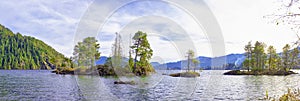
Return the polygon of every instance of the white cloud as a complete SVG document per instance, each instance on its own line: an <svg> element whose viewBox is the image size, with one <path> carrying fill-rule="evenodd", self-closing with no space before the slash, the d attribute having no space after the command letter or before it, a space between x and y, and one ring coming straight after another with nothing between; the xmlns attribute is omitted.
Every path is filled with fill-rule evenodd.
<svg viewBox="0 0 300 101"><path fill-rule="evenodd" d="M70 56L72 52L73 44L73 38L75 29L81 15L85 10L90 1L78 0L64 0L66 1L56 0L47 1L41 0L22 1L16 0L11 0L7 1L1 1L0 8L0 12L6 16L1 16L0 23L16 32L19 32L25 35L33 36L37 38L42 40L48 44L53 47L58 51L68 56Z"/></svg>
<svg viewBox="0 0 300 101"><path fill-rule="evenodd" d="M201 28L190 15L183 11L183 10L171 5L165 3L159 2L151 3L150 5L146 2L141 2L137 3L133 3L125 6L121 8L110 17L107 22L104 26L101 33L100 33L99 37L104 37L108 34L112 35L116 32L120 32L123 36L124 46L128 46L129 34L133 35L136 31L141 30L145 32L149 33L150 36L156 34L161 35L159 38L149 39L152 46L154 50L158 50L154 54L155 57L161 57L167 61L174 61L179 60L184 58L185 52L189 49L194 49L200 55L211 56L211 50L209 42L207 38L203 32ZM180 52L178 53L171 47L157 47L160 46L169 46L172 42L178 45L174 48L178 48ZM174 56L178 55L182 56L179 58L171 58ZM171 41L166 42L165 38L169 39ZM110 46L107 46L106 49L109 49ZM166 37L160 37L165 35ZM113 42L113 39L109 40ZM167 50L173 50L171 51L165 51Z"/></svg>
<svg viewBox="0 0 300 101"><path fill-rule="evenodd" d="M232 53L240 53L244 52L243 48L245 44L249 41L255 42L256 41L260 41L264 42L269 45L273 45L280 52L285 44L289 44L294 41L296 41L296 37L295 33L285 26L277 26L273 23L268 23L273 19L267 19L263 17L274 12L278 9L278 2L280 1L274 0L228 0L224 1L216 0L206 0L215 15L222 29L226 44L226 50L227 54ZM230 44L227 42L234 42Z"/></svg>
<svg viewBox="0 0 300 101"><path fill-rule="evenodd" d="M124 54L128 54L125 49L128 48L129 34L133 34L138 30L142 30L149 33L149 40L154 51L154 57L159 57L158 60L173 61L183 59L184 51L188 49L195 49L198 55L205 56L213 56L210 42L216 41L212 39L209 40L207 35L204 32L203 26L199 25L191 15L183 9L178 8L178 5L170 4L158 1L137 1L124 6L115 12L110 12L113 7L117 7L126 1L116 1L98 0L94 1L78 0L67 0L35 1L37 0L27 1L10 0L8 1L2 1L0 5L0 12L6 16L0 16L0 23L8 27L14 31L27 35L33 36L42 40L60 52L70 57L75 43L86 36L97 36L100 42L102 55L109 56L111 51L111 45L114 39L114 32L120 32L124 35L123 39L124 43ZM282 26L278 26L268 23L268 19L264 19L263 16L273 12L277 8L276 0L228 0L224 1L216 0L205 0L212 11L221 27L226 47L226 53L240 53L244 52L243 47L249 41L261 41L265 42L269 45L274 45L279 52L284 44L292 42L296 40L295 34L287 27ZM201 15L204 9L192 9L192 12L200 12L195 15ZM194 2L184 2L184 4L190 5ZM107 21L102 27L100 23ZM179 48L180 52L175 51ZM198 7L190 7L193 8L200 8ZM206 15L203 15L205 20Z"/></svg>

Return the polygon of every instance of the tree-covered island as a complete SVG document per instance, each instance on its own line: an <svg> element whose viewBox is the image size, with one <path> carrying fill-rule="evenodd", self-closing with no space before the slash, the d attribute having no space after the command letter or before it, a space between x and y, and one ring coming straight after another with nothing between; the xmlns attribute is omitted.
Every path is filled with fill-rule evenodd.
<svg viewBox="0 0 300 101"><path fill-rule="evenodd" d="M171 74L168 76L177 77L199 77L200 75L199 73L195 71L196 67L196 66L200 64L200 61L198 59L194 58L195 56L195 52L192 50L188 50L187 55L187 70L184 72ZM192 72L191 67L192 66L194 67Z"/></svg>
<svg viewBox="0 0 300 101"><path fill-rule="evenodd" d="M299 52L298 47L291 49L291 45L287 44L282 48L283 52L278 54L277 52L276 54L276 49L272 46L267 47L265 43L257 41L254 45L253 47L250 41L244 48L245 52L246 59L243 63L243 69L245 70L234 70L224 73L224 75L285 75L296 74L295 72L291 71L289 71L299 63L298 58ZM266 46L267 48L266 52L265 53Z"/></svg>
<svg viewBox="0 0 300 101"><path fill-rule="evenodd" d="M140 31L139 31L134 34L133 38L133 45L130 46L129 55L130 56L126 59L123 55L122 57L121 37L119 33L116 33L115 43L113 45L112 52L112 56L107 59L105 64L103 65L99 65L99 74L102 76L109 75L128 76L145 76L150 75L150 74L155 72L155 70L152 66L149 61L151 58L153 54L153 50L151 48L147 38L147 33Z"/></svg>

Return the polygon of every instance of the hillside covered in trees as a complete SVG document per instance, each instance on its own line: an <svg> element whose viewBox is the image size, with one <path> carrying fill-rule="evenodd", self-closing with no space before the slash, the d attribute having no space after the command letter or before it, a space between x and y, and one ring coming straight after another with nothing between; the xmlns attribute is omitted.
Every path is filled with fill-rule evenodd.
<svg viewBox="0 0 300 101"><path fill-rule="evenodd" d="M14 34L10 29L6 28L2 25L0 25L0 69L52 69L58 67L71 67L72 63L70 59L64 57L64 55L58 52L54 49L42 41L29 36L23 36L19 33Z"/></svg>

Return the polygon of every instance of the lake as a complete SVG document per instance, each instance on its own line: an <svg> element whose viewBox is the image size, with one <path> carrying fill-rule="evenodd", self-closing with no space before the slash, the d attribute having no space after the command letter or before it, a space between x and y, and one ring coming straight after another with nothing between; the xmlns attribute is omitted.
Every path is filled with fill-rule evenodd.
<svg viewBox="0 0 300 101"><path fill-rule="evenodd" d="M299 82L300 80L300 75L298 74L286 76L234 76L222 75L226 70L205 70L201 72L201 76L197 78L178 78L165 75L154 75L144 78L119 78L122 80L135 80L138 85L116 85L112 83L118 79L111 77L88 76L64 75L57 75L45 70L0 70L0 100L106 100L173 100L222 100L226 101L239 100L258 100L264 98L267 90L270 96L278 96L287 92L287 88L300 88ZM167 73L180 72L178 71L169 71L157 71L160 73ZM300 72L299 70L293 70L296 72Z"/></svg>

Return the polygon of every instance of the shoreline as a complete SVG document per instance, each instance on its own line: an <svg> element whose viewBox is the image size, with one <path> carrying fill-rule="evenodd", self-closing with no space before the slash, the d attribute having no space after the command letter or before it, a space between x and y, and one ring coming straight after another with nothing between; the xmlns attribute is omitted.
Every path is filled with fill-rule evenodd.
<svg viewBox="0 0 300 101"><path fill-rule="evenodd" d="M278 76L285 76L295 74L299 74L299 73L292 71L293 70L287 71L270 71L266 70L262 71L254 71L238 70L232 70L228 71L222 74L225 75L263 75Z"/></svg>

